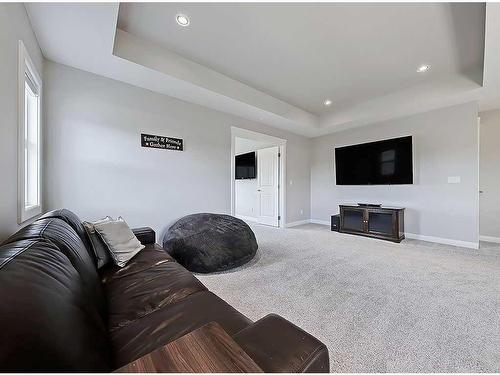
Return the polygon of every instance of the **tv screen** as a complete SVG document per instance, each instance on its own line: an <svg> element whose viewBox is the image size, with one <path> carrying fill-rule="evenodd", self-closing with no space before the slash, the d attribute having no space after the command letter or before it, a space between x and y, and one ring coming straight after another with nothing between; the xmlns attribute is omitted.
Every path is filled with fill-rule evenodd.
<svg viewBox="0 0 500 375"><path fill-rule="evenodd" d="M254 151L249 153L243 154L235 156L235 179L252 179L256 178L256 154Z"/></svg>
<svg viewBox="0 0 500 375"><path fill-rule="evenodd" d="M398 138L344 147L335 148L335 158L336 180L336 185L373 185L396 184L413 184L412 140L411 136Z"/></svg>

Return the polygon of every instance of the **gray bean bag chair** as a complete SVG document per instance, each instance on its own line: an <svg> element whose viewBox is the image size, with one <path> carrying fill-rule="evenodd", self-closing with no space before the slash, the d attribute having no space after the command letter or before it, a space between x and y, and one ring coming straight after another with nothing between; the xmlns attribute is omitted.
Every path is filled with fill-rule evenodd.
<svg viewBox="0 0 500 375"><path fill-rule="evenodd" d="M244 221L229 215L204 213L185 216L172 225L165 234L163 238L163 246L166 251L183 266L192 272L207 273L227 270L243 265L252 259L255 255L258 247L254 233Z"/></svg>

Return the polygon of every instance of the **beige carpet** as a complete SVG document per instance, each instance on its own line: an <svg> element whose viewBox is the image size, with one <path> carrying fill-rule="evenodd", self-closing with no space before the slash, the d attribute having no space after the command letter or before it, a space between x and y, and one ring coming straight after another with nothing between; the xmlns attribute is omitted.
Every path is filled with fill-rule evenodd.
<svg viewBox="0 0 500 375"><path fill-rule="evenodd" d="M313 224L282 230L257 225L253 226L259 245L259 251L255 259L245 266L229 272L211 275L197 275L208 287L250 318L256 320L271 312L278 313L317 337L329 347L332 372L500 372L500 245L485 244L480 251L411 240L407 240L399 244L330 232L328 227Z"/></svg>

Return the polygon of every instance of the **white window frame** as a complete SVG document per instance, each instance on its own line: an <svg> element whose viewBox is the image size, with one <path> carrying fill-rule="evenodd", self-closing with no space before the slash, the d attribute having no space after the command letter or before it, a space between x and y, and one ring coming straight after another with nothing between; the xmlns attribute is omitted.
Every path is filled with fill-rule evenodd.
<svg viewBox="0 0 500 375"><path fill-rule="evenodd" d="M19 40L18 69L18 223L20 224L42 213L42 129L42 80L25 47L23 42ZM37 179L38 185L37 189L38 197L36 205L26 206L25 173L25 103L25 87L26 75L30 78L31 83L35 86L39 97L38 108L38 138L37 143L38 161L37 165L38 171L38 177Z"/></svg>

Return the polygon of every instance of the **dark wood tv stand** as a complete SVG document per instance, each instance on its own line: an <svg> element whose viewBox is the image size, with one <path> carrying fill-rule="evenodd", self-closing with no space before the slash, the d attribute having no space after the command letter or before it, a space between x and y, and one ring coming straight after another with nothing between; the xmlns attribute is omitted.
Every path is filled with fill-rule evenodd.
<svg viewBox="0 0 500 375"><path fill-rule="evenodd" d="M340 205L340 227L339 232L364 236L387 240L400 243L405 238L404 233L404 208L396 207L376 207L353 205Z"/></svg>

